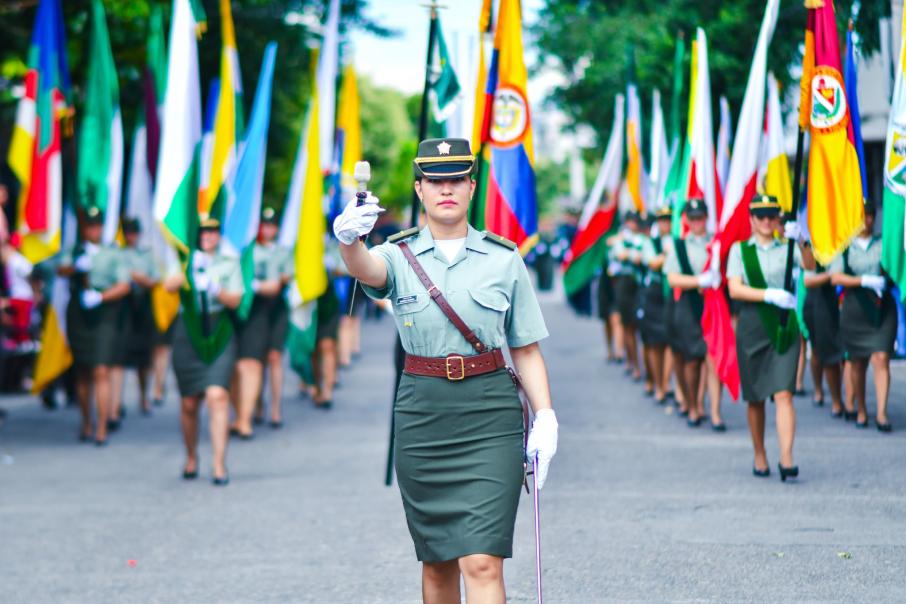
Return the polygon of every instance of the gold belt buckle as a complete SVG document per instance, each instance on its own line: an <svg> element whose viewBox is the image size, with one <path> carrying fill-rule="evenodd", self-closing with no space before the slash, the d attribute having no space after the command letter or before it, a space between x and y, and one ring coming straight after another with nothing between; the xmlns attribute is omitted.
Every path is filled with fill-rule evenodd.
<svg viewBox="0 0 906 604"><path fill-rule="evenodd" d="M446 357L445 362L446 376L449 381L462 381L465 377L464 357L460 355L451 355ZM460 367L460 376L455 378L451 369L451 360L458 360ZM455 368L454 364L453 368Z"/></svg>

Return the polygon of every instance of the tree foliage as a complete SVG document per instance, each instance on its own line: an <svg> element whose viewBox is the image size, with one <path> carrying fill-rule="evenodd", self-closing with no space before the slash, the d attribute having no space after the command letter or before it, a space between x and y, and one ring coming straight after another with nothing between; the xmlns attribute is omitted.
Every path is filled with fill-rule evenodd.
<svg viewBox="0 0 906 604"><path fill-rule="evenodd" d="M649 114L651 91L656 88L662 90L662 98L668 103L672 86L672 65L677 35L684 35L687 42L695 37L695 27L701 26L707 35L713 100L716 105L720 95L725 95L736 113L741 106L759 28L765 7L765 0L633 0L547 0L542 13L546 16L533 28L541 58L563 68L568 81L553 92L553 98L576 122L590 125L600 134L599 143L602 147L612 122L613 96L625 89L627 77L627 51L634 49L636 82L642 94L644 113ZM790 67L800 62L806 17L806 10L801 0L782 0L776 30L769 51L769 67L786 87L793 84ZM860 7L854 20L863 53L870 54L877 51L880 45L879 18L889 13L890 3L885 0L839 0L835 3L841 39L854 4ZM688 61L683 99L688 98Z"/></svg>

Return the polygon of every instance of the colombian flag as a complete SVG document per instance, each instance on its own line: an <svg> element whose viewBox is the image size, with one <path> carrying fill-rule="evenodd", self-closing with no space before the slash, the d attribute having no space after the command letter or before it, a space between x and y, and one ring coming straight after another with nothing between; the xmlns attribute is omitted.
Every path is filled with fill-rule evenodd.
<svg viewBox="0 0 906 604"><path fill-rule="evenodd" d="M472 222L476 228L489 230L513 241L519 246L521 253L525 254L537 241L537 210L531 125L527 89L527 71L524 63L521 24L521 12L519 0L500 0L494 48L488 73L483 109L477 202L474 207Z"/></svg>
<svg viewBox="0 0 906 604"><path fill-rule="evenodd" d="M808 12L800 103L800 128L810 127L811 143L808 166L807 205L808 225L815 257L818 262L825 265L848 246L850 240L860 232L864 220L860 166L855 144L855 136L841 70L839 46L833 3L828 0L806 0Z"/></svg>
<svg viewBox="0 0 906 604"><path fill-rule="evenodd" d="M69 111L66 102L71 86L67 63L63 21L59 0L41 0L38 7L28 58L28 70L25 77L25 94L18 104L15 124L7 161L21 186L16 229L23 235L22 253L34 265L58 253L60 246L62 206L61 118Z"/></svg>

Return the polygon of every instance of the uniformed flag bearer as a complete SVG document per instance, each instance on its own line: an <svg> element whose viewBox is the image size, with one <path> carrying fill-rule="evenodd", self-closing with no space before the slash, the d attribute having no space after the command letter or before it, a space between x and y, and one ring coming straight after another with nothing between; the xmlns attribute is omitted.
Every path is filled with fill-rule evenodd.
<svg viewBox="0 0 906 604"><path fill-rule="evenodd" d="M90 393L94 390L97 412L93 438L99 447L106 444L111 399L110 368L119 362L123 340L124 315L122 301L130 290L128 269L119 250L112 246L100 244L104 220L103 213L96 207L88 207L81 215L81 241L72 249L64 253L58 273L70 280L70 298L66 314L68 339L73 356L76 379L76 393L82 413L81 440L86 441L91 438L92 429L90 405Z"/></svg>
<svg viewBox="0 0 906 604"><path fill-rule="evenodd" d="M402 232L369 251L358 239L370 232L381 210L372 196L360 207L352 199L333 225L351 275L359 279L370 297L390 300L406 357L404 371L395 401L395 461L403 504L418 559L423 562L423 594L425 601L459 601L460 579L463 575L468 601L504 602L503 559L511 556L515 518L523 476L523 415L516 387L506 368L502 348L507 345L536 415L528 440L528 458L538 457L539 488L543 484L557 445L557 420L551 405L546 369L538 342L548 335L525 265L514 244L498 236L474 230L466 221L469 204L475 189L473 155L465 139L431 139L420 142L415 163L415 189L425 209L427 227Z"/></svg>
<svg viewBox="0 0 906 604"><path fill-rule="evenodd" d="M795 296L783 288L787 262L788 244L774 237L774 222L782 210L775 198L758 194L750 203L749 210L753 235L748 241L734 243L730 251L727 270L730 297L740 301L737 331L737 352L743 399L748 402L748 420L754 448L753 475L764 478L770 474L764 443L765 419L765 401L771 397L776 407L776 420L780 452L779 469L781 480L798 476L798 469L793 460L793 447L796 421L793 397L801 341L794 309L796 304ZM815 265L810 249L801 245L795 249L793 266L813 270ZM794 220L786 223L784 229L786 237L799 240L799 226Z"/></svg>

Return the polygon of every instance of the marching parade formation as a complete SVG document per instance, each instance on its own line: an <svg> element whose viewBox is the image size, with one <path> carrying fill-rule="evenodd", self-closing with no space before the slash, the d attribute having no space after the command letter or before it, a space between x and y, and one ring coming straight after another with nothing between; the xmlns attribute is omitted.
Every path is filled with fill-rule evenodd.
<svg viewBox="0 0 906 604"><path fill-rule="evenodd" d="M299 376L300 394L320 410L331 410L340 371L357 359L363 314L391 314L399 332L387 484L395 469L409 533L421 568L425 602L459 602L461 577L468 602L504 602L503 560L512 556L516 514L523 487L534 499L538 601L542 600L539 494L557 450L559 426L540 341L549 335L535 291L544 223L539 187L519 0L481 0L474 121L463 133L444 121L454 103L465 102L440 27L440 5L433 1L417 145L405 159L406 194L385 208L370 190L355 71L342 63L344 2L325 1L318 48L312 54L307 105L284 201L264 196L271 114L279 88L277 42L265 45L250 114L245 111L231 1L218 0L222 39L219 77L203 96L199 54L207 24L201 1L172 0L172 11L149 1L142 94L130 150L126 150L117 70L103 0L91 0L86 50L87 82L72 86L61 0L39 0L8 153L10 184L0 184L4 378L12 372L51 408L70 398L81 412L77 440L106 447L132 410L146 417L167 404L167 375L174 371L185 454L180 475L188 482L207 472L215 486L229 485L228 442L252 439L258 426L283 427L286 367ZM796 480L796 400L810 369L816 407L827 407L831 417L889 435L890 364L901 338L906 281L903 168L906 164L906 46L898 57L885 153L883 199L871 199L860 125L852 25L842 53L833 1L808 0L799 91L797 144L792 169L785 149L780 92L767 60L780 14L780 0L766 0L732 144L728 103L721 98L720 133L713 134L708 32L698 27L688 53L684 34L677 36L669 129L655 89L650 123L643 118L632 53L624 92L600 91L600 104L613 105L612 126L592 189L580 208L546 210L550 223L573 209L579 216L561 257L564 294L580 314L596 315L603 327L603 350L576 352L616 365L660 407L694 429L728 432L723 412L730 399L746 405L753 477ZM212 456L209 464L198 457L203 406ZM775 416L777 452L765 446L769 415ZM135 371L138 393L124 392L126 371ZM686 119L681 119L684 87L689 89ZM16 366L17 351L32 360Z"/></svg>

